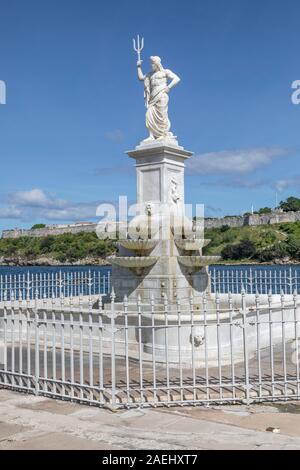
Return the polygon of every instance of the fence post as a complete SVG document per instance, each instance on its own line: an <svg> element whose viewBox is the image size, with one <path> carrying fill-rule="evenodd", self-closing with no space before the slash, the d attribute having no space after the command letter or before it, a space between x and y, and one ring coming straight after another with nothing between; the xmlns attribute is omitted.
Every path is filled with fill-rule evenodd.
<svg viewBox="0 0 300 470"><path fill-rule="evenodd" d="M31 287L30 274L28 270L27 274L26 287L26 300L30 300L30 293Z"/></svg>
<svg viewBox="0 0 300 470"><path fill-rule="evenodd" d="M268 296L268 304L269 334L270 354L270 362L271 376L272 386L271 384L272 392L272 396L274 396L275 389L274 386L275 377L274 368L274 357L273 326L273 304L272 293L270 289Z"/></svg>
<svg viewBox="0 0 300 470"><path fill-rule="evenodd" d="M170 406L170 381L169 360L169 332L168 330L169 326L168 319L169 305L169 301L166 293L164 293L163 296L164 321L165 337L164 335L165 349L165 354L166 370L166 374L167 396L167 406Z"/></svg>
<svg viewBox="0 0 300 470"><path fill-rule="evenodd" d="M212 272L208 270L208 290L211 292L213 292L212 287Z"/></svg>
<svg viewBox="0 0 300 470"><path fill-rule="evenodd" d="M11 369L12 375L11 382L14 386L16 384L15 373L15 308L14 304L15 298L14 291L10 285L10 300L9 298L10 306L10 310L11 322L10 320L11 328Z"/></svg>
<svg viewBox="0 0 300 470"><path fill-rule="evenodd" d="M190 336L191 348L191 363L192 369L193 391L193 403L195 406L196 398L197 400L196 393L196 380L195 359L195 337L194 316L194 300L193 295L191 292L189 299L189 312L190 320L191 332Z"/></svg>
<svg viewBox="0 0 300 470"><path fill-rule="evenodd" d="M292 286L293 282L292 273L292 269L290 266L289 271L289 293L292 294L293 292L293 284Z"/></svg>
<svg viewBox="0 0 300 470"><path fill-rule="evenodd" d="M244 357L245 379L245 384L246 398L242 401L244 401L246 405L250 405L253 401L250 397L250 389L251 387L249 377L249 366L248 349L247 326L247 319L246 300L246 296L245 291L246 290L242 289L242 317L243 337Z"/></svg>
<svg viewBox="0 0 300 470"><path fill-rule="evenodd" d="M3 352L2 359L0 358L1 362L1 369L2 367L2 360L3 359L4 379L4 384L8 383L7 382L7 344L8 340L7 335L8 326L7 307L7 294L6 290L4 290L3 295L4 306L3 307L3 330L4 328L3 335Z"/></svg>
<svg viewBox="0 0 300 470"><path fill-rule="evenodd" d="M287 294L288 294L287 285L287 273L285 268L284 273L284 293Z"/></svg>
<svg viewBox="0 0 300 470"><path fill-rule="evenodd" d="M128 299L126 295L125 295L123 299L123 304L124 322L125 348L125 357L126 379L126 384L127 404L127 408L129 408L129 404L131 399L130 396L130 384L129 369L129 365L128 344Z"/></svg>
<svg viewBox="0 0 300 470"><path fill-rule="evenodd" d="M260 306L260 296L257 289L255 296L255 302L256 324L256 330L257 358L258 377L259 389L259 398L263 397L262 396L262 379L261 358L261 339L260 337L261 333L260 329L261 331Z"/></svg>
<svg viewBox="0 0 300 470"><path fill-rule="evenodd" d="M288 395L287 380L287 375L286 348L286 325L285 304L285 297L283 292L282 291L280 296L281 312L281 324L282 346L282 360L283 364L284 386L284 393L286 397Z"/></svg>
<svg viewBox="0 0 300 470"><path fill-rule="evenodd" d="M108 282L108 286L107 293L109 294L111 291L112 290L111 285L111 280L110 271L108 271L107 276ZM105 291L104 293L106 293Z"/></svg>
<svg viewBox="0 0 300 470"><path fill-rule="evenodd" d="M250 294L253 294L253 280L252 267L250 267L249 275L250 289Z"/></svg>
<svg viewBox="0 0 300 470"><path fill-rule="evenodd" d="M38 304L38 297L39 293L38 288L36 285L35 295L34 306L35 318L34 316L35 332L35 395L39 395L39 325Z"/></svg>
<svg viewBox="0 0 300 470"><path fill-rule="evenodd" d="M227 282L226 293L229 293L230 291L230 272L227 268L226 273L226 280Z"/></svg>
<svg viewBox="0 0 300 470"><path fill-rule="evenodd" d="M228 299L229 319L229 325L230 345L230 351L231 367L232 387L232 397L235 398L236 391L235 386L235 373L234 352L234 347L233 320L233 301L231 292L229 292L228 295Z"/></svg>
<svg viewBox="0 0 300 470"><path fill-rule="evenodd" d="M62 272L60 269L59 274L59 294L58 294L61 299L62 293L63 282L62 279Z"/></svg>
<svg viewBox="0 0 300 470"><path fill-rule="evenodd" d="M297 389L297 396L299 397L300 391L300 387L299 366L299 323L298 312L299 312L297 291L295 290L293 294L293 312L294 316L293 321L294 319L295 336L296 362L295 360L296 369Z"/></svg>
<svg viewBox="0 0 300 470"><path fill-rule="evenodd" d="M218 375L219 389L219 393L220 399L223 399L223 395L222 376L222 364L221 347L220 330L221 326L220 317L220 298L219 293L217 290L215 298L216 324L216 329L217 351L217 361Z"/></svg>
<svg viewBox="0 0 300 470"><path fill-rule="evenodd" d="M110 313L111 321L111 375L111 380L112 384L111 391L111 405L113 409L116 408L116 378L115 361L116 357L115 344L115 331L116 333L115 326L115 299L116 295L115 294L113 286L112 288L110 297L111 299L111 315Z"/></svg>

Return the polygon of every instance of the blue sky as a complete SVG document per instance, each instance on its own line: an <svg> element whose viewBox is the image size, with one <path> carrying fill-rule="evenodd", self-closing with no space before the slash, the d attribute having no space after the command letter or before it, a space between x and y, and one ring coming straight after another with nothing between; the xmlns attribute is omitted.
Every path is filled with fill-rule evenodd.
<svg viewBox="0 0 300 470"><path fill-rule="evenodd" d="M204 203L209 216L238 213L263 206L274 206L276 190L280 201L290 195L300 196L299 140L300 107L291 103L291 83L300 78L299 54L300 38L300 2L296 0L215 0L155 1L150 2L117 0L110 2L95 0L0 0L0 77L7 85L7 104L0 106L0 228L28 227L37 222L56 223L92 219L99 201L116 201L119 194L127 194L132 202L135 198L135 180L133 162L124 154L147 135L144 125L143 89L136 77L136 56L132 49L132 37L139 33L145 36L144 69L149 68L148 59L149 55L161 55L164 66L177 73L183 81L171 92L170 111L172 129L179 139L179 143L195 153L186 172L186 203Z"/></svg>

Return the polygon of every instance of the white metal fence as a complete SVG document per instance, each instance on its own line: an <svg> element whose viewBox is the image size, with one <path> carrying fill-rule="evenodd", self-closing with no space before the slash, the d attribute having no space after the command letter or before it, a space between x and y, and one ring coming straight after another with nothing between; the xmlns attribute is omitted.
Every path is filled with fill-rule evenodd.
<svg viewBox="0 0 300 470"><path fill-rule="evenodd" d="M243 289L246 293L253 294L257 292L264 294L271 292L273 294L279 294L283 292L286 294L291 294L294 292L300 293L300 272L298 267L274 266L267 268L262 266L258 267L245 266L234 268L218 266L210 268L211 283L212 291L222 293L241 293Z"/></svg>
<svg viewBox="0 0 300 470"><path fill-rule="evenodd" d="M110 271L105 272L101 272L97 270L81 271L75 271L65 272L60 270L55 272L41 272L37 273L29 272L20 274L0 275L0 301L22 298L26 298L33 299L37 296L40 300L45 297L53 297L58 298L62 296L67 297L75 297L81 295L92 295L110 293L111 287L111 275Z"/></svg>
<svg viewBox="0 0 300 470"><path fill-rule="evenodd" d="M102 272L95 269L85 271L74 271L66 272L62 271L52 272L30 273L14 275L0 275L0 301L22 298L33 299L37 296L40 300L44 297L69 297L103 294L111 292L111 274L109 270ZM211 281L211 289L213 293L241 293L243 289L246 293L253 294L257 293L265 294L269 293L278 294L282 292L286 294L300 293L300 269L296 267L273 267L269 268L245 266L237 268L232 268L220 266L211 266L209 270Z"/></svg>
<svg viewBox="0 0 300 470"><path fill-rule="evenodd" d="M247 403L272 400L294 400L300 398L299 357L299 298L296 293L289 295L263 295L229 294L212 296L204 295L200 304L196 304L193 298L185 305L178 300L174 305L164 298L163 304L156 305L155 301L130 303L125 297L122 303L115 303L115 295L112 291L110 305L103 305L102 297L93 295L55 299L23 298L21 293L17 301L11 298L0 305L0 386L46 396L78 401L105 407L124 407L224 403Z"/></svg>

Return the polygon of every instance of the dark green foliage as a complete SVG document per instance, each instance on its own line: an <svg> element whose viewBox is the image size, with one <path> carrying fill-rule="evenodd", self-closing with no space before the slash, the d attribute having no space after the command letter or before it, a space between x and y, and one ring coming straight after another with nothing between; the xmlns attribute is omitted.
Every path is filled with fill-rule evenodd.
<svg viewBox="0 0 300 470"><path fill-rule="evenodd" d="M256 253L256 248L253 242L247 239L243 239L240 243L225 246L221 252L223 259L230 259L235 260L248 258L249 259L255 257Z"/></svg>
<svg viewBox="0 0 300 470"><path fill-rule="evenodd" d="M277 243L271 247L262 250L257 253L257 257L258 261L263 262L267 262L272 261L276 259L281 259L281 260L287 257L290 255L287 244L285 243Z"/></svg>
<svg viewBox="0 0 300 470"><path fill-rule="evenodd" d="M285 200L287 201L281 201L279 205L279 206L284 212L295 211L300 211L300 199L295 197L289 197Z"/></svg>
<svg viewBox="0 0 300 470"><path fill-rule="evenodd" d="M72 262L83 259L87 257L103 258L115 252L115 246L113 241L109 240L100 240L95 233L88 233L82 232L77 234L73 234L69 233L60 235L51 235L44 237L22 237L14 239L0 239L0 256L6 258L24 258L33 259L38 257L45 256L63 262Z"/></svg>
<svg viewBox="0 0 300 470"><path fill-rule="evenodd" d="M263 214L268 214L272 213L272 209L268 207L264 207L260 209L259 208L258 214L262 215Z"/></svg>
<svg viewBox="0 0 300 470"><path fill-rule="evenodd" d="M203 255L222 255L223 260L229 260L244 261L248 260L262 262L271 262L278 259L282 260L286 258L300 262L300 221L296 222L267 225L235 227L231 227L225 230L221 227L208 229L205 230L205 238L211 239L211 243L203 249Z"/></svg>
<svg viewBox="0 0 300 470"><path fill-rule="evenodd" d="M46 226L45 224L39 223L34 225L30 228L33 229L38 229L45 228Z"/></svg>
<svg viewBox="0 0 300 470"><path fill-rule="evenodd" d="M230 226L228 225L222 225L220 228L220 232L224 233L225 232L229 230L230 228Z"/></svg>
<svg viewBox="0 0 300 470"><path fill-rule="evenodd" d="M51 253L53 245L55 244L55 236L51 235L41 238L40 243L40 249L43 254L46 254Z"/></svg>

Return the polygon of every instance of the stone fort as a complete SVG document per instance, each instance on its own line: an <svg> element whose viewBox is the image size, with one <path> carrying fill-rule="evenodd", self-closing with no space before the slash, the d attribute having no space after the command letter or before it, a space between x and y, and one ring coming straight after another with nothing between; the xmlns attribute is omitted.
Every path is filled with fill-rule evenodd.
<svg viewBox="0 0 300 470"><path fill-rule="evenodd" d="M294 212L288 212L274 211L267 214L247 214L239 216L227 216L220 218L205 218L205 228L217 228L225 225L232 227L253 226L275 224L280 223L295 222L300 220L300 211ZM94 232L96 231L97 223L93 222L79 222L81 223L67 224L57 224L49 225L43 228L29 229L20 229L4 230L2 233L2 238L17 238L26 236L31 237L44 237L50 235L58 235L67 233Z"/></svg>

